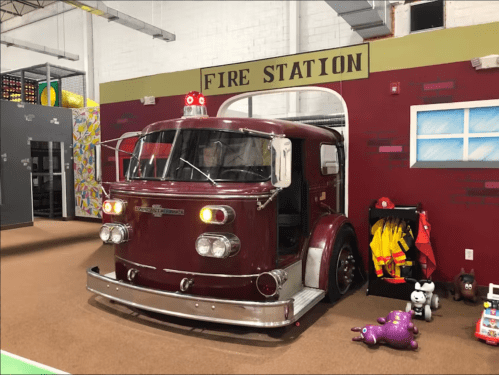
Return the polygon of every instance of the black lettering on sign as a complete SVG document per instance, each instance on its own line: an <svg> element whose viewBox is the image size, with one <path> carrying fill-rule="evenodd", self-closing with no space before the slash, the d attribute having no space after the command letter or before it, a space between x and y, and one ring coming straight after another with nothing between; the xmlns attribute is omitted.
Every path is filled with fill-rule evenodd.
<svg viewBox="0 0 499 375"><path fill-rule="evenodd" d="M209 89L208 85L212 83L212 80L208 77L211 76L215 77L215 74L206 74L205 77L205 90Z"/></svg>
<svg viewBox="0 0 499 375"><path fill-rule="evenodd" d="M326 61L328 60L327 56L326 58L322 58L318 60L321 62L321 72L320 76L322 76L327 75L326 70Z"/></svg>
<svg viewBox="0 0 499 375"><path fill-rule="evenodd" d="M296 74L297 76L298 74L299 78L303 78L303 76L300 69L299 62L294 62L293 65L291 73L289 80L293 80Z"/></svg>
<svg viewBox="0 0 499 375"><path fill-rule="evenodd" d="M248 72L249 74L249 69L242 69L238 71L240 75L239 84L241 86L250 84L249 83L249 82L246 75L245 76L245 72ZM245 80L247 81L244 81Z"/></svg>
<svg viewBox="0 0 499 375"><path fill-rule="evenodd" d="M345 66L344 56L335 56L333 59L332 64L332 68L333 74L339 74L344 72ZM340 66L339 70L338 68L338 63ZM339 60L339 64L338 62Z"/></svg>
<svg viewBox="0 0 499 375"><path fill-rule="evenodd" d="M279 70L279 81L284 81L284 73L283 75L284 71L283 68L284 66L287 67L287 64L278 64L276 65Z"/></svg>
<svg viewBox="0 0 499 375"><path fill-rule="evenodd" d="M305 77L310 78L311 76L311 63L314 63L315 65L315 60L305 60L304 62L303 60L303 65L306 65L307 71L307 76Z"/></svg>
<svg viewBox="0 0 499 375"><path fill-rule="evenodd" d="M361 53L357 53L355 59L356 57L356 61L354 61L354 56L350 54L348 56L348 72L352 72L353 70L352 68L354 67L356 71L360 71L362 70L361 65Z"/></svg>
<svg viewBox="0 0 499 375"><path fill-rule="evenodd" d="M225 72L219 72L220 79L220 83L219 88L223 88L225 87L223 82L224 78L223 77Z"/></svg>
<svg viewBox="0 0 499 375"><path fill-rule="evenodd" d="M273 70L274 72L274 67L273 65L269 65L264 68L264 73L268 78L268 79L264 77L264 83L269 83L274 81L274 77ZM269 71L271 68L272 72Z"/></svg>
<svg viewBox="0 0 499 375"><path fill-rule="evenodd" d="M237 71L229 71L228 74L228 87L232 87L232 85L237 86L237 81L236 83L237 75Z"/></svg>

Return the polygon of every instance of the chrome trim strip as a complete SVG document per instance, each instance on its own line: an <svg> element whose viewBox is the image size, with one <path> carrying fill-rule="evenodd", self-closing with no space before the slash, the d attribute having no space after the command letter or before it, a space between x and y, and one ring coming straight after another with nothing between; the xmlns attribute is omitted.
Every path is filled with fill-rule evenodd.
<svg viewBox="0 0 499 375"><path fill-rule="evenodd" d="M123 261L131 264L137 266L151 269L156 270L156 267L145 265L130 261L120 257L116 255L115 254L115 258L117 258Z"/></svg>
<svg viewBox="0 0 499 375"><path fill-rule="evenodd" d="M303 309L295 315L293 298L285 301L261 302L238 300L231 300L202 297L174 292L169 292L141 287L119 281L113 278L100 275L98 267L87 269L87 290L94 293L126 305L159 313L185 318L228 324L268 328L280 327L292 324L304 313Z"/></svg>
<svg viewBox="0 0 499 375"><path fill-rule="evenodd" d="M244 278L257 277L261 274L240 275L223 274L219 274L201 273L195 272L183 271L167 269L163 269L163 271L167 272L183 274L190 275L204 276L221 277L228 277L232 278L235 277Z"/></svg>
<svg viewBox="0 0 499 375"><path fill-rule="evenodd" d="M198 198L221 199L251 199L268 198L272 194L248 195L216 195L184 194L179 194L157 193L158 192L150 193L128 191L112 189L111 192L124 194L131 195L136 195L156 197L156 196L173 197Z"/></svg>

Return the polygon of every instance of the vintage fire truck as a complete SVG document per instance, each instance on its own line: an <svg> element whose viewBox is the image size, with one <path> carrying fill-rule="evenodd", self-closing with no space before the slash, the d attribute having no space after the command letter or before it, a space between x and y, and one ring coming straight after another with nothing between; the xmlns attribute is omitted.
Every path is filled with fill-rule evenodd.
<svg viewBox="0 0 499 375"><path fill-rule="evenodd" d="M345 201L345 157L343 137L337 130L283 120L228 117L220 116L230 103L221 105L218 117L208 117L203 95L192 91L185 98L184 116L178 119L156 122L146 127L138 136L122 181L112 182L103 205L105 219L100 231L101 240L114 245L115 272L103 275L97 266L87 269L87 289L110 300L140 309L186 318L238 325L269 328L290 325L327 296L331 302L338 300L355 284L365 278L354 228L344 213Z"/></svg>

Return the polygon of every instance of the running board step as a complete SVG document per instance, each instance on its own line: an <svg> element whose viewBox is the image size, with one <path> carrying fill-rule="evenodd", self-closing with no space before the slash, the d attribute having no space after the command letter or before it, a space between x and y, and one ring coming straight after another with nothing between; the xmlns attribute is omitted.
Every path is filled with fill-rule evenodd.
<svg viewBox="0 0 499 375"><path fill-rule="evenodd" d="M299 319L302 316L314 306L321 300L325 297L325 291L320 289L305 287L303 289L292 297L294 300L294 304L295 320Z"/></svg>

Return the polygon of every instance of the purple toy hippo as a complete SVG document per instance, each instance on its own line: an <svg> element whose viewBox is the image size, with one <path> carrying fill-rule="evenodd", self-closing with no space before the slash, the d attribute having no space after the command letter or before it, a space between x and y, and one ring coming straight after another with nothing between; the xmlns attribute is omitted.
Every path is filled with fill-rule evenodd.
<svg viewBox="0 0 499 375"><path fill-rule="evenodd" d="M351 329L352 331L361 332L361 335L352 339L354 341L362 341L369 345L373 345L381 342L385 342L394 347L403 349L409 347L413 349L418 349L418 344L414 339L414 334L418 334L418 330L411 321L415 311L405 312L398 310L396 311L391 311L386 318L378 318L377 321L383 326L375 325L367 325L363 328L357 327Z"/></svg>

